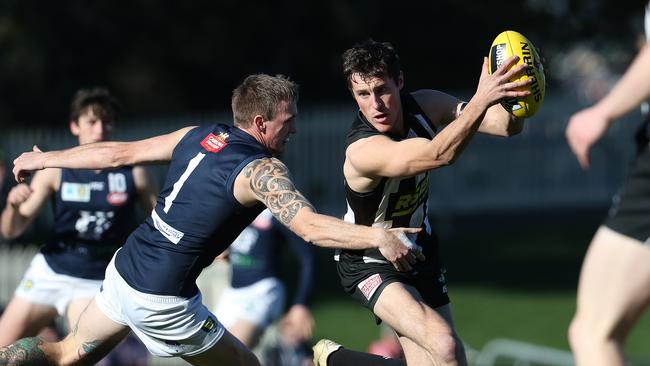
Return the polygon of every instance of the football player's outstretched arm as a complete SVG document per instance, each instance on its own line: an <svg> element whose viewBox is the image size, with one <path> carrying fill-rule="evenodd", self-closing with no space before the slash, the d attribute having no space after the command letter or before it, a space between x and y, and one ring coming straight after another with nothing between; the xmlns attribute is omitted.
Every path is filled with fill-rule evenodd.
<svg viewBox="0 0 650 366"><path fill-rule="evenodd" d="M246 166L235 180L235 185L233 190L238 201L246 206L259 202L263 203L279 221L308 242L324 247L348 249L363 249L378 248L383 255L399 270L410 270L412 264L419 258L423 258L421 248L409 241L404 233L417 233L421 229L407 228L400 228L390 232L380 228L356 225L328 216L316 213L312 204L295 188L287 167L279 160L275 158L262 158L253 161Z"/></svg>
<svg viewBox="0 0 650 366"><path fill-rule="evenodd" d="M22 182L31 172L48 168L97 169L113 168L128 165L159 163L160 162L170 162L173 150L182 137L193 127L187 127L171 133L133 142L117 142L109 141L86 144L63 150L43 152L35 145L33 151L24 153L14 160L13 174L18 182Z"/></svg>
<svg viewBox="0 0 650 366"><path fill-rule="evenodd" d="M347 179L356 175L364 177L406 177L451 164L462 152L467 144L482 122L487 109L505 98L515 98L530 95L529 91L517 90L531 83L530 79L513 82L509 80L525 71L526 65L513 66L519 58L514 55L492 74L488 74L487 67L487 59L484 59L482 71L477 90L461 114L455 120L448 124L431 140L423 138L412 138L401 141L394 141L384 136L372 136L358 141L350 145L346 151L345 175ZM425 103L422 107L425 111L433 109Z"/></svg>
<svg viewBox="0 0 650 366"><path fill-rule="evenodd" d="M0 221L0 230L3 236L7 239L14 239L23 233L40 211L43 205L59 186L61 173L60 169L49 169L37 172L33 177L29 185L25 183L21 183L12 188L8 194L6 207L3 209Z"/></svg>
<svg viewBox="0 0 650 366"><path fill-rule="evenodd" d="M650 43L646 43L623 76L610 92L594 106L579 111L570 118L566 131L566 137L571 148L583 168L589 167L590 163L589 155L590 149L605 133L609 127L614 121L637 107L645 100L650 99Z"/></svg>

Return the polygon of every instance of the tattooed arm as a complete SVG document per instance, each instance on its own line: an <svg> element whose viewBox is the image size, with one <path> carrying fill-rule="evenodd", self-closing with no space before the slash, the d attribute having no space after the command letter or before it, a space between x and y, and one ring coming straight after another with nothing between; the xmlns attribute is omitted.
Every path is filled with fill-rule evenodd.
<svg viewBox="0 0 650 366"><path fill-rule="evenodd" d="M295 188L287 167L279 160L275 158L256 159L243 169L235 181L235 197L243 204L249 206L257 202L264 203L278 220L305 240L322 247L349 249L361 249L378 248L384 256L395 265L397 269L409 270L417 258L422 258L417 246L409 241L403 233L416 233L420 229L405 228L395 231L388 231L384 229L350 224L332 217L316 213L312 204Z"/></svg>
<svg viewBox="0 0 650 366"><path fill-rule="evenodd" d="M30 365L39 366L53 365L57 364L43 351L44 342L40 339L36 337L21 339L12 344L0 349L0 366L15 366L19 365L32 366Z"/></svg>

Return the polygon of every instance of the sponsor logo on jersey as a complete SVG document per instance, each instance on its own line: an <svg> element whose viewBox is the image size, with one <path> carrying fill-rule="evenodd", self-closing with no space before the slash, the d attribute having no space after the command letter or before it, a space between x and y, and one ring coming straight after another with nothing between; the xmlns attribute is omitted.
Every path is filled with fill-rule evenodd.
<svg viewBox="0 0 650 366"><path fill-rule="evenodd" d="M98 181L93 181L89 183L91 191L100 191L104 190L104 182Z"/></svg>
<svg viewBox="0 0 650 366"><path fill-rule="evenodd" d="M154 209L151 214L153 220L154 226L159 232L174 244L178 244L184 235L184 233L174 228L161 219Z"/></svg>
<svg viewBox="0 0 650 366"><path fill-rule="evenodd" d="M26 280L24 280L22 284L23 289L28 290L32 289L34 285L33 281L28 279Z"/></svg>
<svg viewBox="0 0 650 366"><path fill-rule="evenodd" d="M429 183L428 176L420 181L414 191L408 193L404 193L399 195L391 194L389 204L389 218L395 218L411 214L427 199L428 195Z"/></svg>
<svg viewBox="0 0 650 366"><path fill-rule="evenodd" d="M227 139L229 134L221 133L217 136L211 133L202 140L201 145L203 148L209 152L216 153L222 149L227 146L226 138Z"/></svg>
<svg viewBox="0 0 650 366"><path fill-rule="evenodd" d="M381 284L383 281L379 274L374 274L358 284L358 287L368 301L369 300Z"/></svg>
<svg viewBox="0 0 650 366"><path fill-rule="evenodd" d="M209 333L215 332L217 329L217 324L218 324L215 319L209 316L208 317L205 321L201 329L206 332Z"/></svg>
<svg viewBox="0 0 650 366"><path fill-rule="evenodd" d="M107 202L113 206L120 206L127 202L128 198L128 194L124 192L112 192L107 195Z"/></svg>
<svg viewBox="0 0 650 366"><path fill-rule="evenodd" d="M91 196L91 188L90 184L86 184L67 182L63 182L61 188L61 200L71 202L90 202Z"/></svg>
<svg viewBox="0 0 650 366"><path fill-rule="evenodd" d="M443 285L442 288L442 292L447 294L448 290L446 282L446 275L445 277L446 272L446 268L441 268L441 271L437 279L439 283Z"/></svg>

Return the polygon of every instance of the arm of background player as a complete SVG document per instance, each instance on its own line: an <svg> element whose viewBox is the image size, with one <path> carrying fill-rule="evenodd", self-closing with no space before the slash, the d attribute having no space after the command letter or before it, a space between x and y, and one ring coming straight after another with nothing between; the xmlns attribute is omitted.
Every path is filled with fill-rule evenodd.
<svg viewBox="0 0 650 366"><path fill-rule="evenodd" d="M570 118L566 131L566 137L571 148L583 168L587 168L590 164L589 153L591 146L600 139L615 120L637 107L645 100L650 99L650 43L646 43L623 76L610 92L594 106L579 111Z"/></svg>
<svg viewBox="0 0 650 366"><path fill-rule="evenodd" d="M290 246L292 251L300 264L300 271L295 295L293 300L293 304L300 304L308 307L310 303L312 293L315 269L315 260L313 246L303 240L275 219L274 223L282 233L286 243Z"/></svg>
<svg viewBox="0 0 650 366"><path fill-rule="evenodd" d="M12 188L7 199L7 203L2 213L0 227L3 236L8 240L16 238L23 233L40 211L43 205L50 195L54 193L60 183L61 169L46 169L35 174L30 184L21 183Z"/></svg>
<svg viewBox="0 0 650 366"><path fill-rule="evenodd" d="M373 178L380 177L401 177L412 176L433 169L451 164L462 152L478 128L488 108L505 98L522 97L530 94L530 91L520 91L516 89L531 83L530 79L511 83L509 80L525 71L526 65L513 66L519 59L515 56L510 58L496 71L492 74L487 73L487 59L485 59L477 91L465 108L461 115L438 132L432 140L421 138L412 138L397 142L382 135L373 136L362 139L350 145L346 151L346 161L344 165L344 171L346 178L363 177ZM431 106L422 106L425 111L430 110ZM450 113L447 106L445 114Z"/></svg>
<svg viewBox="0 0 650 366"><path fill-rule="evenodd" d="M644 101L650 98L650 44L647 41L623 76L610 92L595 106L608 120L614 120L621 117L640 105Z"/></svg>
<svg viewBox="0 0 650 366"><path fill-rule="evenodd" d="M298 276L298 282L292 304L283 318L281 324L284 337L297 344L311 339L314 324L314 320L309 306L311 299L314 282L315 264L315 257L313 247L275 220L274 223L283 234L285 241L291 248L300 263L300 272Z"/></svg>
<svg viewBox="0 0 650 366"><path fill-rule="evenodd" d="M85 144L70 149L47 152L42 152L35 146L33 152L23 153L15 160L13 172L16 179L21 182L33 171L53 167L80 169L100 169L120 167L127 165L150 164L170 161L174 148L181 139L192 127L187 127L171 133L133 142L115 142L111 141Z"/></svg>
<svg viewBox="0 0 650 366"><path fill-rule="evenodd" d="M250 206L258 202L263 203L278 220L306 241L324 247L350 249L363 249L376 248L399 270L409 270L417 258L423 258L418 246L405 239L405 233L412 233L420 231L414 228L402 228L391 231L373 227L354 225L329 216L317 214L311 203L295 188L287 168L281 161L275 158L260 158L249 163L236 177L233 189L234 195L238 202L245 206Z"/></svg>
<svg viewBox="0 0 650 366"><path fill-rule="evenodd" d="M134 184L137 191L145 214L149 214L155 206L157 201L157 196L159 189L157 182L153 177L149 170L142 166L135 166L133 169Z"/></svg>

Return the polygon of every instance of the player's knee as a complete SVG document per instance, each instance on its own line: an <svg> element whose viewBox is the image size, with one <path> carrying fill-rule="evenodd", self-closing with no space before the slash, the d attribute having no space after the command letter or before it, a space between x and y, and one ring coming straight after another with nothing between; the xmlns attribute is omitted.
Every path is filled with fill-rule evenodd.
<svg viewBox="0 0 650 366"><path fill-rule="evenodd" d="M452 365L457 364L459 351L462 349L462 346L456 337L451 333L445 333L441 334L439 333L432 337L429 346L429 352L437 359L446 365L448 364Z"/></svg>
<svg viewBox="0 0 650 366"><path fill-rule="evenodd" d="M580 349L580 346L584 337L583 336L584 331L582 328L582 323L575 315L570 324L567 332L569 343L571 347L574 351Z"/></svg>
<svg viewBox="0 0 650 366"><path fill-rule="evenodd" d="M615 334L616 332L614 328L610 326L609 327L607 322L597 322L576 314L569 325L568 332L568 337L570 345L573 350L578 352L582 350L589 350L608 342L617 342L619 337Z"/></svg>

